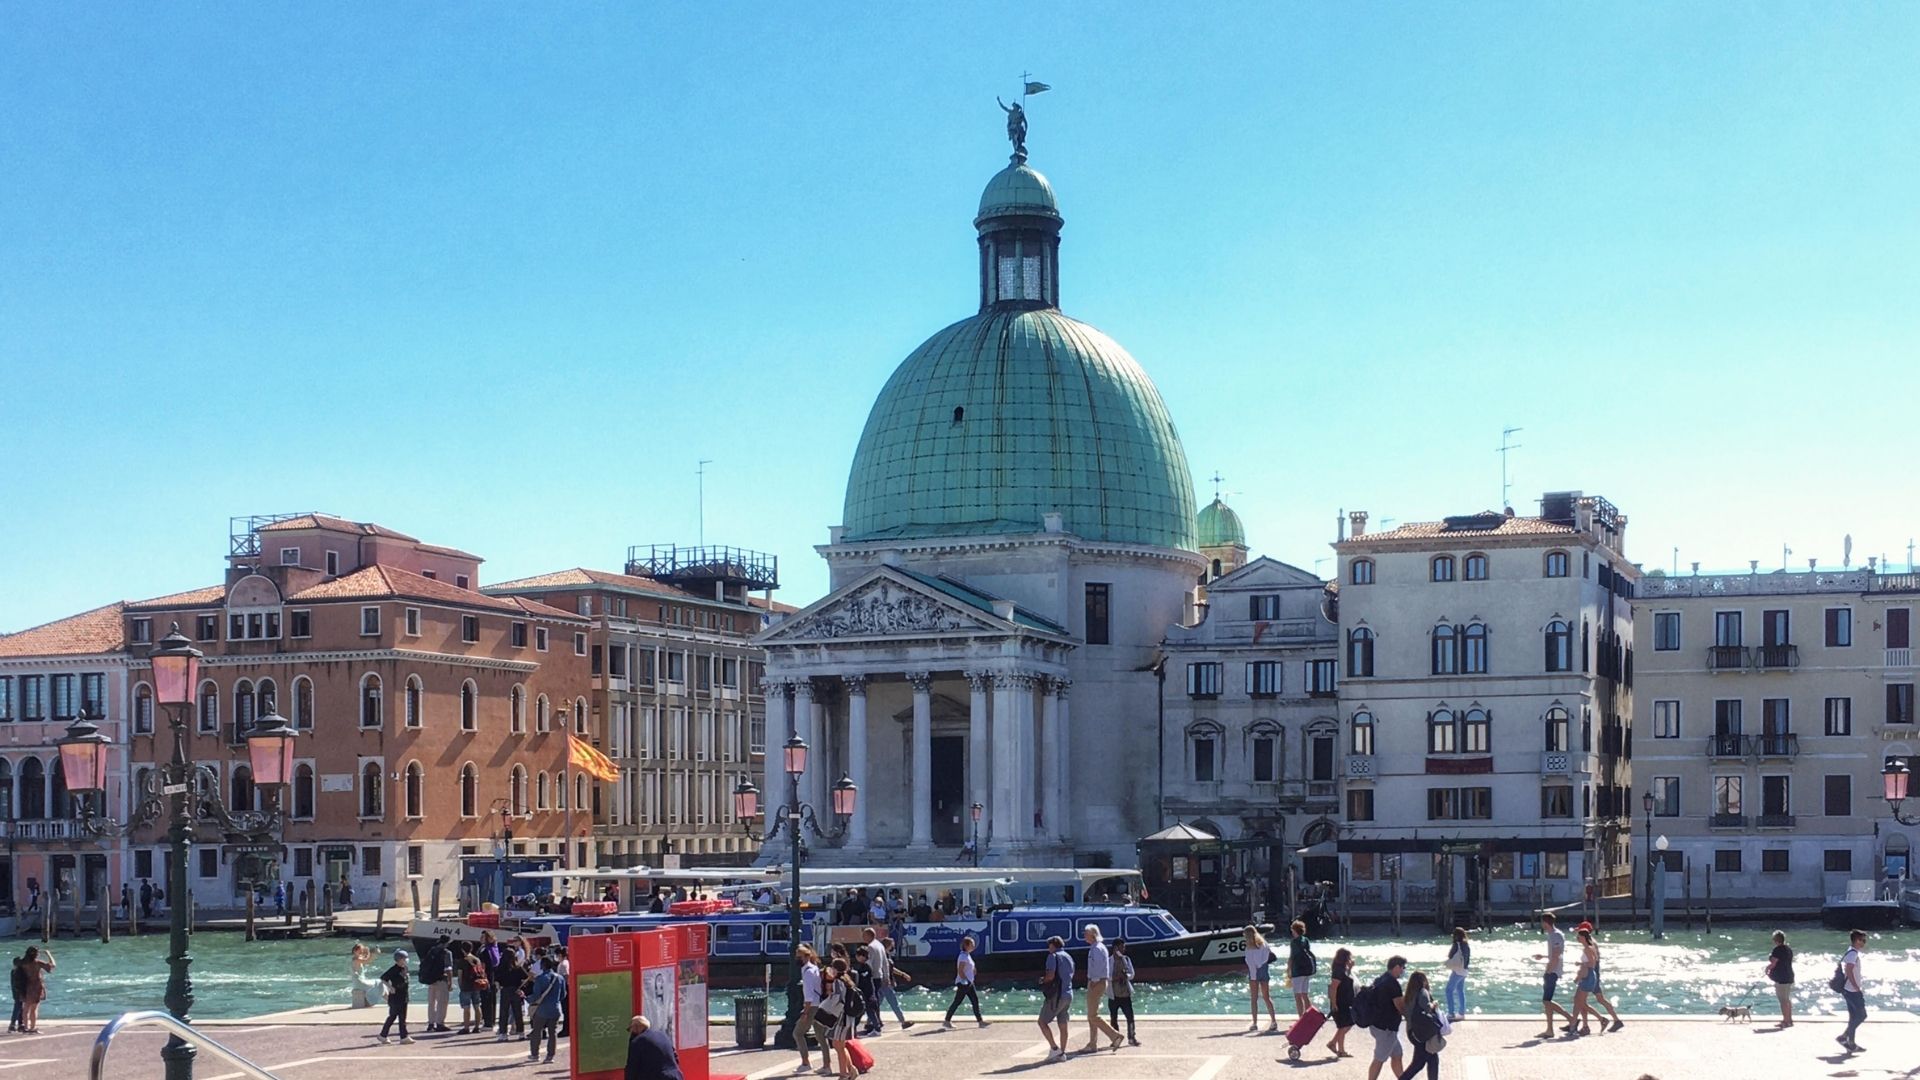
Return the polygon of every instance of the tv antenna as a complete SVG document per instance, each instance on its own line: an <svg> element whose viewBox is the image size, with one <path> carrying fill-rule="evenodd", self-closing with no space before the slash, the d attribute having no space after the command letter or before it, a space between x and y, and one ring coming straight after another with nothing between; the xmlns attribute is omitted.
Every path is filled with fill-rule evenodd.
<svg viewBox="0 0 1920 1080"><path fill-rule="evenodd" d="M1496 449L1501 458L1501 501L1500 506L1502 510L1512 505L1510 501L1509 455L1511 451L1519 449L1522 444L1512 443L1510 437L1524 429L1519 427L1508 427L1503 429L1501 446Z"/></svg>
<svg viewBox="0 0 1920 1080"><path fill-rule="evenodd" d="M698 533L698 541L700 546L704 547L704 469L705 465L712 463L712 459L700 459L697 463L696 471L697 479Z"/></svg>

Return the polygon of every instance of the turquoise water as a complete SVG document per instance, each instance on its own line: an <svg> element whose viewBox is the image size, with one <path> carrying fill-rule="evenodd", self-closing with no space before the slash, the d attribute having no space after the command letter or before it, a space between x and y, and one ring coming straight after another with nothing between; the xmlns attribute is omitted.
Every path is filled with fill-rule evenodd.
<svg viewBox="0 0 1920 1080"><path fill-rule="evenodd" d="M1604 988L1623 1014L1711 1012L1723 1003L1752 1003L1758 1016L1774 1016L1777 1008L1763 973L1773 927L1670 932L1665 942L1651 943L1643 931L1602 934ZM194 936L196 1015L205 1018L235 1018L294 1008L348 1002L348 939L246 943L239 934L202 933ZM105 1017L131 1008L160 1007L166 978L166 936L155 934L111 942L53 942L56 963L44 1017ZM1515 928L1476 934L1469 988L1469 1011L1537 1012L1540 965L1530 955L1543 950L1538 933ZM1864 967L1870 1009L1920 1011L1920 930L1874 935ZM1840 934L1813 926L1786 926L1791 944L1798 950L1796 1008L1811 1016L1844 1010L1825 984L1844 939ZM1142 1013L1245 1013L1245 979L1235 976L1175 984L1140 984L1135 1004ZM1444 981L1445 939L1394 939L1382 934L1316 943L1324 971L1314 982L1317 1001L1325 997L1324 965L1342 944L1354 949L1362 976L1371 978L1395 952ZM1027 1015L1038 1009L1038 990L986 988L982 1003L990 1015ZM902 995L908 1009L945 1009L945 990L918 988ZM951 980L948 970L909 962L903 965L921 983L939 987ZM1291 1009L1291 996L1275 981L1275 1002L1284 1012ZM729 994L716 995L716 1013L730 1013ZM15 945L15 956L30 942Z"/></svg>

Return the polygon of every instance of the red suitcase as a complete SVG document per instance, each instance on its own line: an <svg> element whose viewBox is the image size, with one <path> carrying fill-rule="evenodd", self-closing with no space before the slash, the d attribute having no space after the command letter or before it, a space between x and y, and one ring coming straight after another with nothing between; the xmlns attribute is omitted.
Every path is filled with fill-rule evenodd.
<svg viewBox="0 0 1920 1080"><path fill-rule="evenodd" d="M1309 1007L1290 1027L1285 1035L1289 1045L1288 1056L1289 1061L1299 1061L1301 1052L1320 1030L1326 1019L1325 1015L1315 1008Z"/></svg>
<svg viewBox="0 0 1920 1080"><path fill-rule="evenodd" d="M859 1073L864 1074L873 1068L875 1060L871 1054L858 1039L848 1039L847 1044L850 1058Z"/></svg>

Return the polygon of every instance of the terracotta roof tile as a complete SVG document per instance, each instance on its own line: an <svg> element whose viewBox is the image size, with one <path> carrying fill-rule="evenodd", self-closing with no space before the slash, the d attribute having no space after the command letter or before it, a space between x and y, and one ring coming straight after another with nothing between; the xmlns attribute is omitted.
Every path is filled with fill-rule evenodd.
<svg viewBox="0 0 1920 1080"><path fill-rule="evenodd" d="M314 513L302 515L259 527L256 531L289 531L319 529L385 537L418 543L417 538L373 523L354 522L331 515Z"/></svg>
<svg viewBox="0 0 1920 1080"><path fill-rule="evenodd" d="M1578 534L1572 527L1532 517L1506 517L1495 512L1485 515L1472 515L1470 519L1460 519L1456 522L1442 521L1406 523L1382 532L1364 533L1357 537L1349 537L1346 543L1418 539L1495 537L1542 535L1568 536ZM1499 517L1499 523L1488 528L1483 523Z"/></svg>
<svg viewBox="0 0 1920 1080"><path fill-rule="evenodd" d="M418 551L472 560L476 562L486 561L480 556L452 547L422 543L418 543L415 547Z"/></svg>
<svg viewBox="0 0 1920 1080"><path fill-rule="evenodd" d="M149 609L212 606L220 605L226 594L226 585L214 585L139 601L129 602L127 608L135 611Z"/></svg>
<svg viewBox="0 0 1920 1080"><path fill-rule="evenodd" d="M95 609L0 637L0 656L15 657L97 654L118 651L125 647L124 602L115 602Z"/></svg>
<svg viewBox="0 0 1920 1080"><path fill-rule="evenodd" d="M649 578L583 568L572 568L546 574L485 586L488 592L508 591L527 591L545 588L582 588L596 585L634 590L677 600L711 600L710 597L697 596L681 588Z"/></svg>
<svg viewBox="0 0 1920 1080"><path fill-rule="evenodd" d="M584 621L578 615L537 603L505 600L389 566L376 564L296 592L287 598L289 602L368 599L417 599L431 602L517 613L537 614L543 617Z"/></svg>
<svg viewBox="0 0 1920 1080"><path fill-rule="evenodd" d="M778 601L749 595L748 602L751 606L779 614L793 614L798 612L802 609L793 605Z"/></svg>

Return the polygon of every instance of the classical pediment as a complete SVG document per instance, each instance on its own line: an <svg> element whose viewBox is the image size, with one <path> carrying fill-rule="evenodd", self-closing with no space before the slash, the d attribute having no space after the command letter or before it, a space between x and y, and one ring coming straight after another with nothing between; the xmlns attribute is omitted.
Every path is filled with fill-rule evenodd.
<svg viewBox="0 0 1920 1080"><path fill-rule="evenodd" d="M1242 567L1208 584L1209 592L1319 586L1323 584L1320 578L1308 571L1262 555Z"/></svg>
<svg viewBox="0 0 1920 1080"><path fill-rule="evenodd" d="M921 638L932 636L1014 633L1021 629L1013 623L967 603L945 595L904 574L883 567L786 619L756 640L763 644L856 639Z"/></svg>

